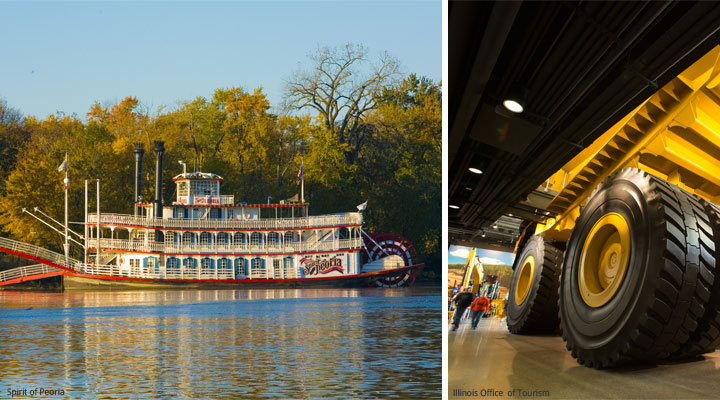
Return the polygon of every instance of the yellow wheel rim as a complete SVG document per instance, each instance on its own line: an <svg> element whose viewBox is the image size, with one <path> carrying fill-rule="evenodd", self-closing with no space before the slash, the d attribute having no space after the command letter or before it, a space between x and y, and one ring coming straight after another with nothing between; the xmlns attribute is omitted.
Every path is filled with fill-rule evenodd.
<svg viewBox="0 0 720 400"><path fill-rule="evenodd" d="M533 256L528 256L523 262L519 272L515 290L515 303L518 305L522 305L526 299L532 285L534 274L535 264L535 260Z"/></svg>
<svg viewBox="0 0 720 400"><path fill-rule="evenodd" d="M580 267L578 275L579 290L583 299L588 306L596 308L607 304L615 295L621 286L627 271L631 244L629 226L626 220L622 215L613 212L602 216L591 229L584 243L580 260Z"/></svg>

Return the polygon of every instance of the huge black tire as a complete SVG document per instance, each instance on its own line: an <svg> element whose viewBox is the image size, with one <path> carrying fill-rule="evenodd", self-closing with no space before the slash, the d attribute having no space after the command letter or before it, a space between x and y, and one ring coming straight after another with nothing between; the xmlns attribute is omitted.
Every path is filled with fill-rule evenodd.
<svg viewBox="0 0 720 400"><path fill-rule="evenodd" d="M562 252L548 240L534 235L528 240L516 259L516 265L510 288L507 306L507 325L510 333L521 334L546 333L557 332L559 325L557 303L559 277L562 261Z"/></svg>
<svg viewBox="0 0 720 400"><path fill-rule="evenodd" d="M720 271L714 268L720 260L719 254L720 248L720 207L704 200L699 200L709 219L703 221L700 232L701 258L701 278L697 289L703 292L708 291L708 300L705 305L703 314L697 321L697 328L692 332L688 341L678 350L674 352L671 356L676 359L688 358L715 351L720 343L720 276L716 273Z"/></svg>
<svg viewBox="0 0 720 400"><path fill-rule="evenodd" d="M658 360L678 351L689 341L698 321L705 313L704 307L709 297L709 285L713 283L714 260L705 249L713 244L707 216L700 199L663 180L638 169L625 169L611 176L599 187L582 210L567 244L560 287L560 314L562 334L568 348L579 363L590 367L601 368L633 362Z"/></svg>

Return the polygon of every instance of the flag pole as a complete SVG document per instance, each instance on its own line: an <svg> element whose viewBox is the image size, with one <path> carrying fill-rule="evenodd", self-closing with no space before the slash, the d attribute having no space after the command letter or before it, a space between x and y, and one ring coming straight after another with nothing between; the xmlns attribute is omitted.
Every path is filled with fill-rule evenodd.
<svg viewBox="0 0 720 400"><path fill-rule="evenodd" d="M301 202L304 203L305 203L304 196L304 160L305 159L301 158Z"/></svg>
<svg viewBox="0 0 720 400"><path fill-rule="evenodd" d="M68 239L69 235L68 228L68 186L69 182L67 165L68 159L68 155L67 152L65 158L66 162L65 171L65 177L64 181L65 187L65 266L67 266L69 258L69 243Z"/></svg>
<svg viewBox="0 0 720 400"><path fill-rule="evenodd" d="M95 265L100 265L99 260L100 262L100 221L99 223L100 217L100 180L96 179L97 186L96 191L97 200L96 201L97 205L96 210L96 217L97 215L96 222L96 256Z"/></svg>
<svg viewBox="0 0 720 400"><path fill-rule="evenodd" d="M88 181L89 180L85 179L85 207L84 212L85 210L84 231L84 262L85 268L87 265L87 251L89 243L88 238Z"/></svg>

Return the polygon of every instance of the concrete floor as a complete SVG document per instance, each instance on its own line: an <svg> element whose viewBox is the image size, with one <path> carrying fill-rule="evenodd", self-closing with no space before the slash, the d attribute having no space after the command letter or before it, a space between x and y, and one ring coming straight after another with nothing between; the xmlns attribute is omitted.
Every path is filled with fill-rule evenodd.
<svg viewBox="0 0 720 400"><path fill-rule="evenodd" d="M504 319L484 318L476 330L472 330L468 321L463 321L457 331L450 331L448 344L449 376L449 398L464 399L476 398L491 399L530 398L565 399L720 399L720 351L682 363L663 362L658 364L603 370L596 370L579 365L566 349L562 338L558 336L532 336L510 335Z"/></svg>

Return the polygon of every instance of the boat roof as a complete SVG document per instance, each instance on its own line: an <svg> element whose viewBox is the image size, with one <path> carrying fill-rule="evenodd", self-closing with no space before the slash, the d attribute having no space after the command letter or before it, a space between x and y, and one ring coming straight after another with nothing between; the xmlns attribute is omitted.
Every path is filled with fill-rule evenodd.
<svg viewBox="0 0 720 400"><path fill-rule="evenodd" d="M188 180L203 180L220 181L225 180L220 176L216 174L212 173L201 172L192 172L178 175L173 178L173 181Z"/></svg>

